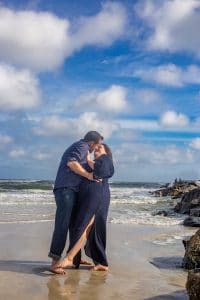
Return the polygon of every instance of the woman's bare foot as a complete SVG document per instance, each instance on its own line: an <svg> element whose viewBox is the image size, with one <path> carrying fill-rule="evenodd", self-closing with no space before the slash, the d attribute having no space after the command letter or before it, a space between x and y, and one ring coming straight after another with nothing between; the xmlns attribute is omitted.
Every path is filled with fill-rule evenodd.
<svg viewBox="0 0 200 300"><path fill-rule="evenodd" d="M80 264L85 265L91 266L92 264L92 263L86 260L81 259Z"/></svg>
<svg viewBox="0 0 200 300"><path fill-rule="evenodd" d="M90 270L93 271L108 271L108 267L106 266L104 266L100 264L99 264L95 266Z"/></svg>
<svg viewBox="0 0 200 300"><path fill-rule="evenodd" d="M60 263L57 261L53 261L51 267L50 266L50 271L55 274L65 275L66 273L63 268L60 267Z"/></svg>
<svg viewBox="0 0 200 300"><path fill-rule="evenodd" d="M59 267L51 267L50 270L52 273L61 275L65 275L66 273L64 269Z"/></svg>
<svg viewBox="0 0 200 300"><path fill-rule="evenodd" d="M73 260L70 260L67 256L59 263L59 267L64 269L65 268L70 267L74 267Z"/></svg>

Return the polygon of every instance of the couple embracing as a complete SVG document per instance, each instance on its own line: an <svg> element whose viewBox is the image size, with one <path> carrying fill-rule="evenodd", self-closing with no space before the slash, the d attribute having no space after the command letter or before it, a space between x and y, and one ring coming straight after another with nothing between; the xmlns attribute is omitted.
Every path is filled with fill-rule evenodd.
<svg viewBox="0 0 200 300"><path fill-rule="evenodd" d="M111 150L107 145L102 143L103 138L97 131L90 131L79 141L71 145L63 154L58 170L54 187L54 193L56 205L55 225L49 255L53 259L50 270L54 273L59 274L65 274L65 268L70 267L78 268L80 264L91 264L81 258L81 249L84 245L86 255L92 259L94 264L93 270L108 271L108 264L106 254L106 224L110 199L110 195L108 179L114 175L114 170ZM65 247L68 231L69 233L69 245L66 256L61 261L61 256ZM94 152L94 160L91 160L89 153Z"/></svg>

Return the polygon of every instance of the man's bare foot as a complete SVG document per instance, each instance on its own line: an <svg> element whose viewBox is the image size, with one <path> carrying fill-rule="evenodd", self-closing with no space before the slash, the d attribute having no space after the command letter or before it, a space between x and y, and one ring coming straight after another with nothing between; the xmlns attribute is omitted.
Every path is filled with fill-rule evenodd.
<svg viewBox="0 0 200 300"><path fill-rule="evenodd" d="M61 268L74 267L73 260L70 260L67 256L59 263L59 267Z"/></svg>
<svg viewBox="0 0 200 300"><path fill-rule="evenodd" d="M81 259L80 264L85 265L91 266L92 264L92 263L86 260Z"/></svg>
<svg viewBox="0 0 200 300"><path fill-rule="evenodd" d="M90 270L93 271L108 271L108 267L106 266L104 266L100 264L99 264L95 266Z"/></svg>

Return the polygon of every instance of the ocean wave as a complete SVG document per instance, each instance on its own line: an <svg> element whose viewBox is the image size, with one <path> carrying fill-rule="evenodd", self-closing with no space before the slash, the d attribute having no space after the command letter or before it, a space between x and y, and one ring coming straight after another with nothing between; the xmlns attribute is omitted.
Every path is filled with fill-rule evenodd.
<svg viewBox="0 0 200 300"><path fill-rule="evenodd" d="M111 198L111 204L140 204L138 205L145 204L155 204L159 202L159 200L157 199L152 199L146 198L142 199L140 198L138 199L126 199L112 200Z"/></svg>
<svg viewBox="0 0 200 300"><path fill-rule="evenodd" d="M0 221L0 224L27 224L42 223L51 222L54 220L52 219L42 219L38 220L21 220L5 221Z"/></svg>
<svg viewBox="0 0 200 300"><path fill-rule="evenodd" d="M183 220L181 219L170 218L164 217L152 217L144 218L140 216L132 218L130 218L114 217L116 218L111 217L109 220L109 223L118 224L130 224L145 225L164 226L170 226L179 225L183 223Z"/></svg>

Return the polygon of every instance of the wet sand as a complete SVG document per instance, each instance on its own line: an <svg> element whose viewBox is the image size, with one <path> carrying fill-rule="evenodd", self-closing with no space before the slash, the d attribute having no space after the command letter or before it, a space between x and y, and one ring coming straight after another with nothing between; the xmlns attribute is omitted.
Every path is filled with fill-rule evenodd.
<svg viewBox="0 0 200 300"><path fill-rule="evenodd" d="M159 299L188 299L185 290L185 285L187 273L180 268L181 262L184 252L181 239L176 240L174 243L163 245L154 243L153 241L165 241L167 237L175 235L193 234L194 230L186 229L182 226L164 227L133 225L109 224L108 229L108 256L110 264L110 270L108 273L102 272L91 272L87 267L82 267L78 270L67 270L66 276L52 275L48 270L51 261L47 258L53 225L52 221L46 223L22 224L0 224L0 299L41 300L50 299L48 300L67 299L74 300L129 299L140 300L144 299L148 300Z"/></svg>

